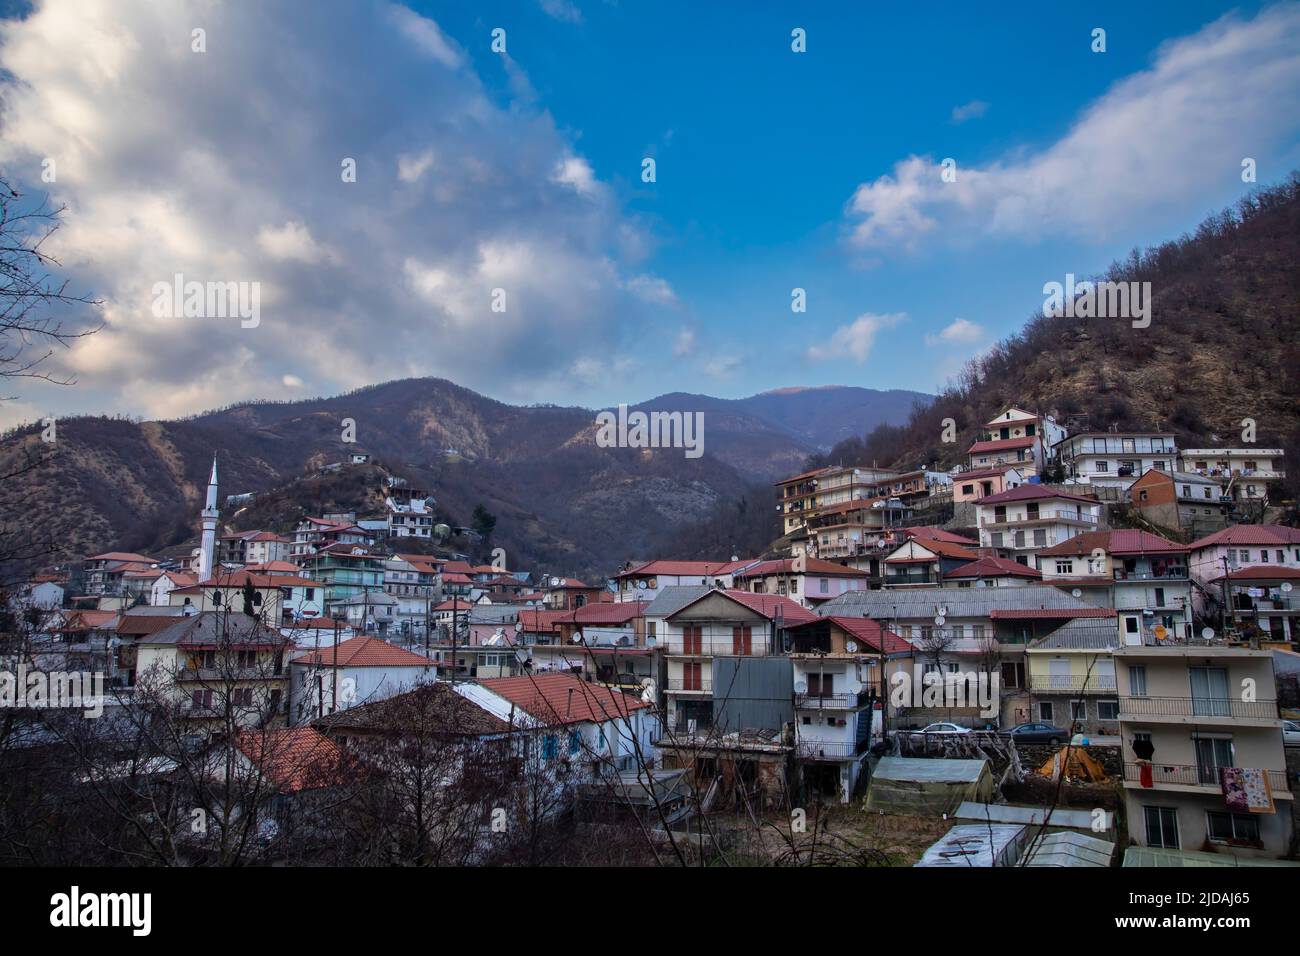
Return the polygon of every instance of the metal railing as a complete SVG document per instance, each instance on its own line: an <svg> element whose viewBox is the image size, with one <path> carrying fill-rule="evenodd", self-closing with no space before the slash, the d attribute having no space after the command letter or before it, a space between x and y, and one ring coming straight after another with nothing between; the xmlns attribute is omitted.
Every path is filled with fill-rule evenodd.
<svg viewBox="0 0 1300 956"><path fill-rule="evenodd" d="M713 640L705 639L690 643L683 642L680 637L674 636L672 640L664 643L661 648L664 655L672 657L695 656L705 657L712 656L765 656L770 653L767 647L766 635L755 633L749 642L738 646L730 637Z"/></svg>
<svg viewBox="0 0 1300 956"><path fill-rule="evenodd" d="M1104 675L1094 674L1087 677L1067 675L1045 675L1030 673L1029 682L1031 691L1044 692L1116 693L1117 685L1114 675Z"/></svg>
<svg viewBox="0 0 1300 956"><path fill-rule="evenodd" d="M795 705L800 708L829 710L834 709L853 709L864 706L868 703L870 696L868 691L863 690L854 694L821 694L803 693L795 695Z"/></svg>
<svg viewBox="0 0 1300 956"><path fill-rule="evenodd" d="M1243 701L1235 698L1184 697L1151 697L1119 696L1120 717L1158 717L1171 716L1178 717L1279 719L1276 700Z"/></svg>
<svg viewBox="0 0 1300 956"><path fill-rule="evenodd" d="M815 740L798 740L796 747L797 756L803 759L836 761L851 758L863 752L867 745L865 741L857 742L827 742Z"/></svg>
<svg viewBox="0 0 1300 956"><path fill-rule="evenodd" d="M1216 790L1221 789L1219 767L1206 765L1188 765L1166 764L1153 761L1151 765L1151 778L1154 785L1170 784L1207 787ZM1289 783L1286 770L1265 770L1271 789L1280 792L1289 792ZM1124 767L1124 780L1130 782L1140 782L1142 764L1125 762Z"/></svg>
<svg viewBox="0 0 1300 956"><path fill-rule="evenodd" d="M679 678L670 678L667 682L667 691L686 692L694 691L712 693L712 683L711 678L703 678L699 680L691 680Z"/></svg>
<svg viewBox="0 0 1300 956"><path fill-rule="evenodd" d="M1187 580L1189 576L1187 568L1179 567L1160 573L1149 571L1126 571L1122 569L1114 569L1113 574L1114 581L1172 580Z"/></svg>
<svg viewBox="0 0 1300 956"><path fill-rule="evenodd" d="M1032 515L995 517L991 519L983 519L979 522L981 527L993 527L999 525L1010 525L1049 521L1068 521L1087 524L1097 524L1096 518L1086 514L1056 509L1044 511Z"/></svg>

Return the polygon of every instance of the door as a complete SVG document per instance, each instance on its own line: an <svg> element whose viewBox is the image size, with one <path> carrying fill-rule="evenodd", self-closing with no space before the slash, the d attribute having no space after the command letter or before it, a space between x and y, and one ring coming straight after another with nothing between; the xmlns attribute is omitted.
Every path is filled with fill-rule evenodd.
<svg viewBox="0 0 1300 956"><path fill-rule="evenodd" d="M702 653L702 625L686 625L683 630L683 653L689 655L698 655Z"/></svg>
<svg viewBox="0 0 1300 956"><path fill-rule="evenodd" d="M1199 716L1214 716L1225 717L1230 716L1230 705L1227 668L1219 667L1189 667L1190 676L1193 714Z"/></svg>
<svg viewBox="0 0 1300 956"><path fill-rule="evenodd" d="M1198 779L1200 783L1218 786L1220 778L1219 768L1233 766L1233 748L1231 739L1221 738L1198 737L1193 740L1197 757Z"/></svg>
<svg viewBox="0 0 1300 956"><path fill-rule="evenodd" d="M733 628L733 654L739 656L743 655L747 656L752 654L752 628L749 626L737 626Z"/></svg>

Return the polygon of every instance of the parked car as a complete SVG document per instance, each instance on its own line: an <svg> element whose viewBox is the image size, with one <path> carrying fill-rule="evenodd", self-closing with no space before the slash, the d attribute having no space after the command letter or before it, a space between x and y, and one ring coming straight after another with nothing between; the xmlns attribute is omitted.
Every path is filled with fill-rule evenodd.
<svg viewBox="0 0 1300 956"><path fill-rule="evenodd" d="M1300 745L1300 721L1290 720L1283 720L1283 740L1285 745Z"/></svg>
<svg viewBox="0 0 1300 956"><path fill-rule="evenodd" d="M968 734L971 732L969 728L946 722L937 722L926 726L915 733L928 734Z"/></svg>
<svg viewBox="0 0 1300 956"><path fill-rule="evenodd" d="M1010 729L1006 734L1013 740L1020 743L1044 743L1055 745L1069 741L1071 736L1069 731L1046 723L1024 723Z"/></svg>

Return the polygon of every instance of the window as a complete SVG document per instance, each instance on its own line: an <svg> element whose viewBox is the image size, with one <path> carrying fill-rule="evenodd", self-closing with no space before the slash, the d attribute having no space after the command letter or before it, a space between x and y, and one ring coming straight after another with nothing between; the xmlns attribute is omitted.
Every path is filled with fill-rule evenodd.
<svg viewBox="0 0 1300 956"><path fill-rule="evenodd" d="M1232 740L1228 737L1197 736L1192 739L1197 759L1198 779L1202 784L1218 785L1220 780L1219 768L1233 766L1234 758Z"/></svg>
<svg viewBox="0 0 1300 956"><path fill-rule="evenodd" d="M1192 495L1190 485L1182 485L1183 493L1183 497L1191 497Z"/></svg>
<svg viewBox="0 0 1300 956"><path fill-rule="evenodd" d="M1260 549L1260 559L1261 563L1269 563L1269 552L1265 549Z"/></svg>
<svg viewBox="0 0 1300 956"><path fill-rule="evenodd" d="M1003 547L1003 536L1002 532L995 532L991 534L991 543L993 547L998 548Z"/></svg>
<svg viewBox="0 0 1300 956"><path fill-rule="evenodd" d="M558 739L556 735L550 734L543 737L542 754L542 758L548 760L555 759L558 754Z"/></svg>
<svg viewBox="0 0 1300 956"><path fill-rule="evenodd" d="M1096 460L1094 468L1095 472L1100 473L1105 473L1109 472L1109 462L1106 460Z"/></svg>
<svg viewBox="0 0 1300 956"><path fill-rule="evenodd" d="M815 697L828 697L834 694L833 686L834 674L810 673L807 677L808 695Z"/></svg>
<svg viewBox="0 0 1300 956"><path fill-rule="evenodd" d="M1049 723L1053 722L1053 706L1052 702L1044 701L1039 701L1039 717L1041 721Z"/></svg>
<svg viewBox="0 0 1300 956"><path fill-rule="evenodd" d="M1046 546L1047 542L1046 531L1045 529L1036 529L1033 533L1033 537L1034 545L1038 547Z"/></svg>
<svg viewBox="0 0 1300 956"><path fill-rule="evenodd" d="M820 593L825 594L829 593L829 580L826 578L820 578L819 583Z"/></svg>
<svg viewBox="0 0 1300 956"><path fill-rule="evenodd" d="M1072 560L1056 560L1056 573L1061 574L1072 574L1074 569Z"/></svg>
<svg viewBox="0 0 1300 956"><path fill-rule="evenodd" d="M974 624L972 627L972 636L976 639L983 639L985 636L985 626L982 624Z"/></svg>
<svg viewBox="0 0 1300 956"><path fill-rule="evenodd" d="M1285 559L1285 554L1283 550L1279 549L1276 552L1276 559L1277 563L1284 563Z"/></svg>
<svg viewBox="0 0 1300 956"><path fill-rule="evenodd" d="M1113 721L1118 720L1118 702L1114 700L1097 701L1098 719L1104 721Z"/></svg>
<svg viewBox="0 0 1300 956"><path fill-rule="evenodd" d="M1230 717L1231 700L1229 698L1227 669L1222 667L1189 667L1193 714L1197 715Z"/></svg>
<svg viewBox="0 0 1300 956"><path fill-rule="evenodd" d="M568 752L570 756L576 755L579 751L580 747L580 734L576 731L574 731L569 733L569 745Z"/></svg>
<svg viewBox="0 0 1300 956"><path fill-rule="evenodd" d="M702 677L702 664L699 662L687 663L683 665L683 690L703 690Z"/></svg>
<svg viewBox="0 0 1300 956"><path fill-rule="evenodd" d="M974 486L971 484L966 484L962 485L962 495L970 495L974 493Z"/></svg>
<svg viewBox="0 0 1300 956"><path fill-rule="evenodd" d="M683 629L683 653L689 655L697 655L702 653L702 638L703 630L702 625L686 625Z"/></svg>
<svg viewBox="0 0 1300 956"><path fill-rule="evenodd" d="M737 626L732 628L733 634L733 654L740 656L752 655L752 628L749 626Z"/></svg>
<svg viewBox="0 0 1300 956"><path fill-rule="evenodd" d="M1257 817L1249 814L1239 814L1222 811L1207 811L1207 831L1210 842L1248 844L1257 845L1261 844L1259 821Z"/></svg>
<svg viewBox="0 0 1300 956"><path fill-rule="evenodd" d="M1175 808L1161 807L1144 807L1147 846L1152 847L1179 849L1177 814Z"/></svg>
<svg viewBox="0 0 1300 956"><path fill-rule="evenodd" d="M1002 662L1001 667L1001 685L1008 688L1020 688L1024 686L1024 664L1017 662Z"/></svg>
<svg viewBox="0 0 1300 956"><path fill-rule="evenodd" d="M1072 721L1086 721L1088 718L1087 706L1086 701L1080 700L1074 700L1070 702L1070 715Z"/></svg>
<svg viewBox="0 0 1300 956"><path fill-rule="evenodd" d="M1137 697L1147 697L1147 675L1145 665L1130 665L1128 669L1129 688L1130 696Z"/></svg>

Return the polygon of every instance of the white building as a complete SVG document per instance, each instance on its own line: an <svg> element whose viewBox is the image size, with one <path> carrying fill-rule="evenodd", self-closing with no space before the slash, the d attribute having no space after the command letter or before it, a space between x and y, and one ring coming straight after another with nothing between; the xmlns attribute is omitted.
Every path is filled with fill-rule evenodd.
<svg viewBox="0 0 1300 956"><path fill-rule="evenodd" d="M429 660L374 637L358 636L333 646L326 644L292 659L290 666L290 719L295 724L302 724L337 711L383 699L411 689L421 682L432 677L434 670Z"/></svg>
<svg viewBox="0 0 1300 956"><path fill-rule="evenodd" d="M733 587L736 573L758 563L757 558L724 562L658 560L631 564L615 577L618 601L651 601L665 588L683 586L700 586L726 589Z"/></svg>
<svg viewBox="0 0 1300 956"><path fill-rule="evenodd" d="M1035 557L1039 551L1062 543L1083 532L1097 530L1101 522L1101 504L1094 499L1057 491L1039 484L1025 484L999 494L975 501L981 548L990 549L998 556L1011 558L1032 568L1037 566Z"/></svg>
<svg viewBox="0 0 1300 956"><path fill-rule="evenodd" d="M1286 477L1281 467L1285 452L1280 448L1199 448L1182 450L1180 457L1182 470L1217 479L1223 495L1235 500L1267 500L1270 496L1270 489Z"/></svg>
<svg viewBox="0 0 1300 956"><path fill-rule="evenodd" d="M1159 432L1089 432L1068 437L1054 446L1056 456L1060 458L1065 468L1067 483L1099 486L1127 490L1136 479L1150 469L1171 472L1177 469L1178 454L1174 434Z"/></svg>

